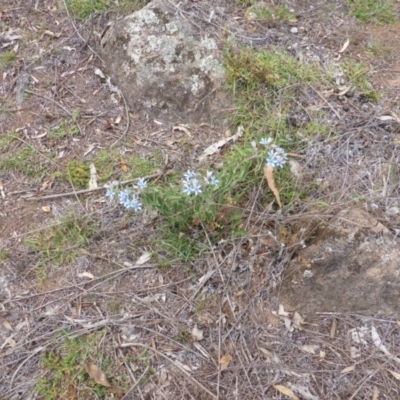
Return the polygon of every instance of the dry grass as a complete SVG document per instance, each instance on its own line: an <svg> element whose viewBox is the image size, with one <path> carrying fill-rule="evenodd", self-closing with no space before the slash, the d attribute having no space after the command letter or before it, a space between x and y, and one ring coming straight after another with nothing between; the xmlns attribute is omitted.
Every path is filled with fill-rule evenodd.
<svg viewBox="0 0 400 400"><path fill-rule="evenodd" d="M298 134L297 161L302 172L298 183L311 188L307 197L296 199L281 214L265 203L265 190L256 186L236 208L242 212L241 224L248 234L214 243L209 228L198 223L196 234L204 238L202 251L185 263L165 246L158 230L161 220L148 210L134 218L106 202L98 192L80 198L72 181L65 176L66 166L72 160L91 161L98 148L109 149L122 136L110 169L117 179L129 179L121 166L132 153L144 159L168 160L168 170L193 167L194 153L213 141L217 133L198 128L189 144L183 132L160 131L157 125L139 118L129 125L124 100L116 99L92 71L103 67L97 55L98 37L110 14L102 14L90 22L74 21L54 1L37 2L6 2L1 7L0 22L23 35L14 67L0 67L3 77L1 87L0 144L7 158L23 147L24 141L37 151L29 166L38 173L29 176L24 168L1 170L0 183L6 192L0 211L0 282L1 350L0 398L9 399L43 398L88 399L285 399L279 388L294 399L399 399L399 324L395 319L346 313L305 314L300 310L279 313L280 290L285 269L299 249L301 241L311 238L317 226L347 205L362 204L398 234L399 216L386 217L385 210L398 206L399 184L398 120L382 121L380 117L396 110L399 86L388 85L377 103L359 89L346 111L330 88L311 83L299 88L290 112L290 128ZM213 22L209 25L210 3L191 2L181 10L203 33L221 31L221 41L235 36L238 42L258 49L273 45L316 65L333 58L352 31L363 30L347 21L345 3L318 1L311 10L307 1L290 2L304 34L301 38L288 33L295 22L281 21L272 28L268 21L245 19L246 4L216 3ZM83 223L76 240L63 243L61 259L43 244L66 230L58 230L66 217L88 220L95 229L87 231ZM20 107L16 105L13 92L18 72L26 68L37 80ZM78 108L79 142L71 132L62 132L62 138L37 137L63 121L70 120ZM373 59L360 53L369 70L395 71L396 61ZM100 366L111 385L107 388L85 371L87 362ZM272 110L274 114L286 112L286 96L283 88ZM40 202L28 202L25 198L56 193L74 194ZM59 39L44 35L30 25L63 34ZM27 238L35 238L48 254L31 247ZM316 132L306 131L304 121L316 122ZM153 256L146 263L136 264L143 253ZM355 53L362 47L351 42L349 49ZM394 72L387 72L387 82L394 82ZM36 60L41 46L45 52ZM9 139L9 131L18 137Z"/></svg>

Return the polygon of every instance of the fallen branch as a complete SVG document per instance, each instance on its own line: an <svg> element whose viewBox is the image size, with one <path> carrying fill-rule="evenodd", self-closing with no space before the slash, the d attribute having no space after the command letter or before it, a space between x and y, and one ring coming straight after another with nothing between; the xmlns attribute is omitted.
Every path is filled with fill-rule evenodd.
<svg viewBox="0 0 400 400"><path fill-rule="evenodd" d="M76 195L83 194L104 190L106 190L105 186L90 189L86 189L70 192L50 195L38 197L24 197L28 201L36 201L52 199ZM174 173L174 170L170 170L165 172L161 172L143 177L143 179L148 179L159 178L164 175L168 175ZM136 178L121 182L120 185L124 185L135 182L141 178Z"/></svg>
<svg viewBox="0 0 400 400"><path fill-rule="evenodd" d="M124 343L118 346L119 348L134 347L141 347L153 352L168 361L177 368L185 375L195 384L200 388L210 395L212 398L216 400L218 397L214 394L212 392L199 382L193 377L183 368L177 363L172 360L167 356L161 352L154 348L143 344L141 343Z"/></svg>

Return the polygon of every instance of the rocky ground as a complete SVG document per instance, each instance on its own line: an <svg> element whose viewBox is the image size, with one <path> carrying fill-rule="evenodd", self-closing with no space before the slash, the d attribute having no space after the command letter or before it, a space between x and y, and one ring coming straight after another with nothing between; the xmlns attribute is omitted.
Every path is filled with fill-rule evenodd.
<svg viewBox="0 0 400 400"><path fill-rule="evenodd" d="M349 86L345 76L337 75L342 91L314 86L304 87L287 117L295 127L319 110L318 121L336 134L299 137L301 144L292 158L301 186L314 187L307 198L288 204L280 210L266 203L258 187L239 206L244 234L214 242L210 226L203 233L204 249L192 258L189 245L200 233L167 239L159 233L162 219L151 210L132 215L107 201L102 184L112 179L131 180L144 175L152 182L169 183L169 176L197 166L199 156L207 146L226 136L210 126L166 127L133 112L107 81L107 70L101 58L100 40L109 22L138 6L127 1L113 4L86 20L75 17L72 0L66 13L64 1L4 0L0 3L0 332L0 398L5 399L310 399L400 399L399 330L398 258L400 225L399 172L400 75L398 5L393 3L394 23L364 24L352 17L346 1L275 1L272 5L285 5L293 17L260 21L244 2L189 2L182 7L185 17L202 27L212 11L218 16L209 31L220 31L220 41L234 35L239 43L259 49L277 46L304 62L325 65L327 74L344 60L351 59L366 66L359 71L371 85L362 89ZM88 166L91 162L96 166L99 186L84 193ZM221 151L209 164L217 164L224 157ZM177 247L171 253L165 243Z"/></svg>

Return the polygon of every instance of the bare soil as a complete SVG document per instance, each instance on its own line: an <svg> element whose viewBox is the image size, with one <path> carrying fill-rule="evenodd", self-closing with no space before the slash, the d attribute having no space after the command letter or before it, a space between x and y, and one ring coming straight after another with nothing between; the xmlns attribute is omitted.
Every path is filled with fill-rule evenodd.
<svg viewBox="0 0 400 400"><path fill-rule="evenodd" d="M146 212L134 218L107 203L101 190L78 196L65 171L70 160L93 160L101 149L118 149L113 169L113 179L125 179L129 173L123 165L126 157L161 157L163 165L158 179L165 179L164 172L192 167L198 154L225 133L206 127L191 127L191 138L183 130L172 130L128 111L122 99L95 72L97 68L107 74L99 53L99 40L108 22L118 17L116 11L104 13L84 22L69 16L58 0L2 0L0 7L0 55L12 49L17 55L9 65L0 65L0 137L14 131L17 137L0 157L7 158L24 147L34 149L36 156L31 175L11 169L0 173L0 254L8 254L0 263L0 399L40 399L34 388L49 372L42 364L43 355L57 348L67 338L102 334L98 350L99 357L109 357L118 368L108 377L113 387L103 398L146 399L400 399L399 320L368 314L329 312L306 315L301 309L284 309L280 304L279 290L285 269L294 254L288 238L289 249L282 249L276 237L299 234L301 228L314 233L316 221L324 221L360 197L363 206L396 235L400 226L399 215L386 213L399 207L399 130L400 60L397 49L400 37L400 25L380 26L360 25L348 15L345 1L285 1L286 6L294 9L297 21L271 27L246 19L244 5L221 2L192 2L187 9L188 17L205 19L213 6L241 41L256 48L276 44L307 60L332 61L348 38L350 43L346 53L367 64L374 87L383 93L379 102L367 101L358 95L347 99L349 111L335 96L321 98L327 117L342 134L340 141L316 140L305 150L303 167L317 169L320 189L314 201L330 205L323 210L300 204L295 214L275 215L252 205L259 201L255 193L243 223L249 233L245 238L218 244L195 262L184 264L167 256L155 246L157 218ZM40 257L25 241L70 215L89 217L99 228L73 261L49 267L40 275L37 267ZM64 121L72 122L75 110L80 110L76 122L79 133L52 138L49 132ZM99 398L81 396L83 382L78 382L59 398L72 399ZM144 253L157 251L158 263L135 264ZM134 363L144 351L151 356L141 364ZM194 328L202 330L204 338L197 342ZM382 115L392 115L392 120L380 121ZM298 27L298 34L289 33L293 26ZM24 73L28 74L28 85L24 87ZM169 268L159 268L162 260ZM25 88L22 100L17 95Z"/></svg>

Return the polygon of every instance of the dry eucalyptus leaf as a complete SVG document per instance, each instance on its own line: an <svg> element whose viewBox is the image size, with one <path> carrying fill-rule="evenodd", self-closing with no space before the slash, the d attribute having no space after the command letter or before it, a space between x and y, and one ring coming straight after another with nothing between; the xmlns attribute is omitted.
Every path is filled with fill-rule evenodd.
<svg viewBox="0 0 400 400"><path fill-rule="evenodd" d="M114 122L117 126L121 121L122 119L122 114L119 114L116 118Z"/></svg>
<svg viewBox="0 0 400 400"><path fill-rule="evenodd" d="M202 314L198 315L198 318L204 322L205 322L209 324L213 324L214 322L214 320L210 317L206 315L200 315Z"/></svg>
<svg viewBox="0 0 400 400"><path fill-rule="evenodd" d="M350 42L349 39L347 39L340 50L339 49L338 53L342 53L346 50L349 45Z"/></svg>
<svg viewBox="0 0 400 400"><path fill-rule="evenodd" d="M219 362L220 366L220 370L223 371L227 369L229 365L229 364L232 360L232 357L228 354L227 354L222 357L221 358Z"/></svg>
<svg viewBox="0 0 400 400"><path fill-rule="evenodd" d="M85 368L90 377L98 384L102 385L102 386L110 388L111 386L106 377L104 373L96 364L92 363L85 363Z"/></svg>
<svg viewBox="0 0 400 400"><path fill-rule="evenodd" d="M190 131L184 126L180 125L176 126L175 127L174 125L173 130L178 130L182 131L187 134L188 137L192 137L192 135Z"/></svg>
<svg viewBox="0 0 400 400"><path fill-rule="evenodd" d="M84 278L85 277L90 279L94 279L94 275L88 272L82 272L84 273L80 273L76 275L80 278Z"/></svg>
<svg viewBox="0 0 400 400"><path fill-rule="evenodd" d="M203 340L203 331L198 329L196 325L192 330L191 336L192 334L192 340L195 341L199 341Z"/></svg>
<svg viewBox="0 0 400 400"><path fill-rule="evenodd" d="M374 385L373 392L372 400L378 400L379 395L379 391L376 385L375 387Z"/></svg>
<svg viewBox="0 0 400 400"><path fill-rule="evenodd" d="M7 329L11 331L15 331L14 330L11 325L8 321L4 321L3 324L3 326Z"/></svg>
<svg viewBox="0 0 400 400"><path fill-rule="evenodd" d="M61 34L60 32L56 33L53 32L49 30L45 30L44 35L50 36L51 37L58 38L62 35Z"/></svg>
<svg viewBox="0 0 400 400"><path fill-rule="evenodd" d="M319 345L303 345L301 348L302 351L311 354L316 354L316 352L319 348Z"/></svg>
<svg viewBox="0 0 400 400"><path fill-rule="evenodd" d="M142 254L136 262L136 265L140 265L144 264L151 259L151 254L147 252L147 253Z"/></svg>
<svg viewBox="0 0 400 400"><path fill-rule="evenodd" d="M293 321L293 327L300 330L302 329L301 325L304 324L304 320L302 316L296 311L294 314Z"/></svg>
<svg viewBox="0 0 400 400"><path fill-rule="evenodd" d="M12 337L8 337L6 340L6 341L9 345L12 348L16 347L16 342Z"/></svg>
<svg viewBox="0 0 400 400"><path fill-rule="evenodd" d="M203 153L199 158L200 163L201 162L208 158L206 157L212 155L220 151L221 148L225 145L230 142L234 142L243 135L243 127L239 125L237 132L237 133L232 136L222 139L206 148Z"/></svg>
<svg viewBox="0 0 400 400"><path fill-rule="evenodd" d="M351 372L355 370L355 365L354 365L347 367L340 371L341 374L345 374Z"/></svg>
<svg viewBox="0 0 400 400"><path fill-rule="evenodd" d="M278 189L277 190L276 186L273 173L274 171L274 167L269 165L264 165L264 174L267 181L268 186L273 193L280 208L282 207L282 206Z"/></svg>
<svg viewBox="0 0 400 400"><path fill-rule="evenodd" d="M320 400L320 398L318 396L312 395L307 387L288 383L289 388L293 390L295 392L301 395L304 399L305 400Z"/></svg>
<svg viewBox="0 0 400 400"><path fill-rule="evenodd" d="M289 316L289 313L285 311L284 306L281 304L279 304L278 315L281 316Z"/></svg>
<svg viewBox="0 0 400 400"><path fill-rule="evenodd" d="M281 393L286 396L293 400L299 400L299 399L294 393L292 390L282 385L273 385L274 388Z"/></svg>
<svg viewBox="0 0 400 400"><path fill-rule="evenodd" d="M337 325L337 319L335 318L332 322L330 333L331 340L332 339L334 339L336 333Z"/></svg>
<svg viewBox="0 0 400 400"><path fill-rule="evenodd" d="M120 160L120 164L121 170L125 173L129 171L129 168L127 164L123 158L121 156Z"/></svg>
<svg viewBox="0 0 400 400"><path fill-rule="evenodd" d="M398 373L394 371L388 370L387 368L387 370L392 376L398 380L400 380L400 373Z"/></svg>
<svg viewBox="0 0 400 400"><path fill-rule="evenodd" d="M97 180L97 172L94 164L92 162L90 165L90 174L89 185L89 189L95 189L98 187Z"/></svg>

